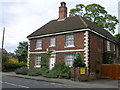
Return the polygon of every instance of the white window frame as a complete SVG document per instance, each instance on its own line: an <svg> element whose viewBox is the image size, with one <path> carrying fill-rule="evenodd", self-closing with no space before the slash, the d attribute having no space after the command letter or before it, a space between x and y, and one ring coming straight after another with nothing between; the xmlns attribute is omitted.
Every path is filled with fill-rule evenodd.
<svg viewBox="0 0 120 90"><path fill-rule="evenodd" d="M41 49L42 49L42 39L37 39L36 42L36 50Z"/></svg>
<svg viewBox="0 0 120 90"><path fill-rule="evenodd" d="M110 51L110 41L107 41L107 51Z"/></svg>
<svg viewBox="0 0 120 90"><path fill-rule="evenodd" d="M73 63L75 56L73 54L66 54L65 59L65 64L70 67L74 66L73 65Z"/></svg>
<svg viewBox="0 0 120 90"><path fill-rule="evenodd" d="M40 68L41 67L40 62L41 64L41 56L40 55L36 55L35 62L35 67L39 67Z"/></svg>
<svg viewBox="0 0 120 90"><path fill-rule="evenodd" d="M51 37L50 40L50 47L54 47L55 46L56 38L55 37Z"/></svg>
<svg viewBox="0 0 120 90"><path fill-rule="evenodd" d="M66 47L74 47L74 34L73 33L71 34L66 34Z"/></svg>

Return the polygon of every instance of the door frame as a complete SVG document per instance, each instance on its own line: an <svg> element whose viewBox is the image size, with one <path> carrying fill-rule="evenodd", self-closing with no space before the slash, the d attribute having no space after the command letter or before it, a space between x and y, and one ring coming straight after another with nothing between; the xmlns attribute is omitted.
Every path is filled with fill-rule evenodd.
<svg viewBox="0 0 120 90"><path fill-rule="evenodd" d="M49 70L51 70L53 69L50 69L51 67L50 66L50 62L51 58L55 57L54 58L54 65L56 62L56 55L54 54L52 54L49 60L49 65Z"/></svg>

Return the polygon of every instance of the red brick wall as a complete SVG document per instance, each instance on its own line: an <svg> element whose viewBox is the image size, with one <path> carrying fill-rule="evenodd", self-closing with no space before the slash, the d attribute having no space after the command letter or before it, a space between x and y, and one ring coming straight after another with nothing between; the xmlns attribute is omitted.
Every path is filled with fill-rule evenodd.
<svg viewBox="0 0 120 90"><path fill-rule="evenodd" d="M90 72L95 72L97 68L96 68L99 63L102 63L102 60L104 48L104 43L103 38L100 37L92 33L90 33Z"/></svg>
<svg viewBox="0 0 120 90"><path fill-rule="evenodd" d="M61 62L65 62L65 58L66 54L71 54L75 55L76 53L77 52L73 52L69 53L71 52L67 52L65 53L57 53L56 56L56 63ZM80 52L81 54L82 60L84 60L84 52Z"/></svg>
<svg viewBox="0 0 120 90"><path fill-rule="evenodd" d="M54 37L56 38L55 45L56 43L55 47L49 47L50 45L50 38L52 37L47 37L41 38L42 40L42 50L35 50L36 48L36 40L38 39L31 39L30 42L30 52L41 52L46 51L47 47L49 49L53 49L57 51L60 50L71 50L80 49L84 49L84 32L80 32L78 33L74 33L74 43L75 47L67 48L65 48L66 44L65 41L66 43L65 39L66 37L65 36L67 35L63 34L65 35L59 35ZM65 54L69 54L70 52L67 52L63 53L56 53L56 60L57 64L59 62L64 62L65 60ZM35 60L35 56L37 55L31 54L31 59L34 60ZM85 53L81 52L82 60L84 60L84 54ZM71 53L75 55L76 52L71 52ZM33 63L35 66L35 61ZM41 55L40 53L39 55Z"/></svg>
<svg viewBox="0 0 120 90"><path fill-rule="evenodd" d="M65 35L61 35L55 36L56 40L56 46L54 47L49 47L50 45L50 37L46 37L40 39L42 39L42 50L35 50L36 46L36 39L34 39L30 40L30 50L31 52L40 51L46 51L47 48L51 48L57 50L70 50L79 49L83 49L84 47L84 32L80 32L78 33L74 33L74 43L75 47L67 48L65 48L66 43L64 42L66 42L65 39Z"/></svg>
<svg viewBox="0 0 120 90"><path fill-rule="evenodd" d="M90 72L94 72L99 68L97 68L99 64L102 64L103 62L103 52L107 51L107 40L106 40L103 38L99 36L92 33L90 33ZM114 44L116 48L116 44L110 41L110 52L116 53L115 52L117 51L115 50L114 52Z"/></svg>

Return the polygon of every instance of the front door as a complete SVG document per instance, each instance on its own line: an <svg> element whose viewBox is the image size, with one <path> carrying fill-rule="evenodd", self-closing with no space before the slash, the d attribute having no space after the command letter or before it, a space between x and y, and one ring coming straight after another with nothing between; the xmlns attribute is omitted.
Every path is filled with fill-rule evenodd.
<svg viewBox="0 0 120 90"><path fill-rule="evenodd" d="M55 57L53 55L50 59L49 65L49 69L52 70L55 65Z"/></svg>

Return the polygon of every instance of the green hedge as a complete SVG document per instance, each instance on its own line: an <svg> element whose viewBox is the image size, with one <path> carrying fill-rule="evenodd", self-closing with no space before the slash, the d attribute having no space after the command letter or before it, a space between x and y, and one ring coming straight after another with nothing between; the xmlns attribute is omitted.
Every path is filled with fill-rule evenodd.
<svg viewBox="0 0 120 90"><path fill-rule="evenodd" d="M15 71L16 74L28 75L27 74L29 70L25 67L17 69Z"/></svg>
<svg viewBox="0 0 120 90"><path fill-rule="evenodd" d="M27 66L27 64L25 63L12 63L6 62L2 64L2 71L9 72L10 71L14 71L18 68Z"/></svg>
<svg viewBox="0 0 120 90"><path fill-rule="evenodd" d="M16 74L19 74L32 76L37 76L41 75L40 70L36 69L29 69L26 67L24 68L20 68L16 70L15 71Z"/></svg>
<svg viewBox="0 0 120 90"><path fill-rule="evenodd" d="M49 70L49 69L45 67L40 69L34 69L20 68L15 71L17 73L15 74L20 74L32 76L37 76L41 75L48 78L64 78L69 79L70 77L70 68L69 67L64 64L66 63L59 63L55 64L55 67L51 70Z"/></svg>

